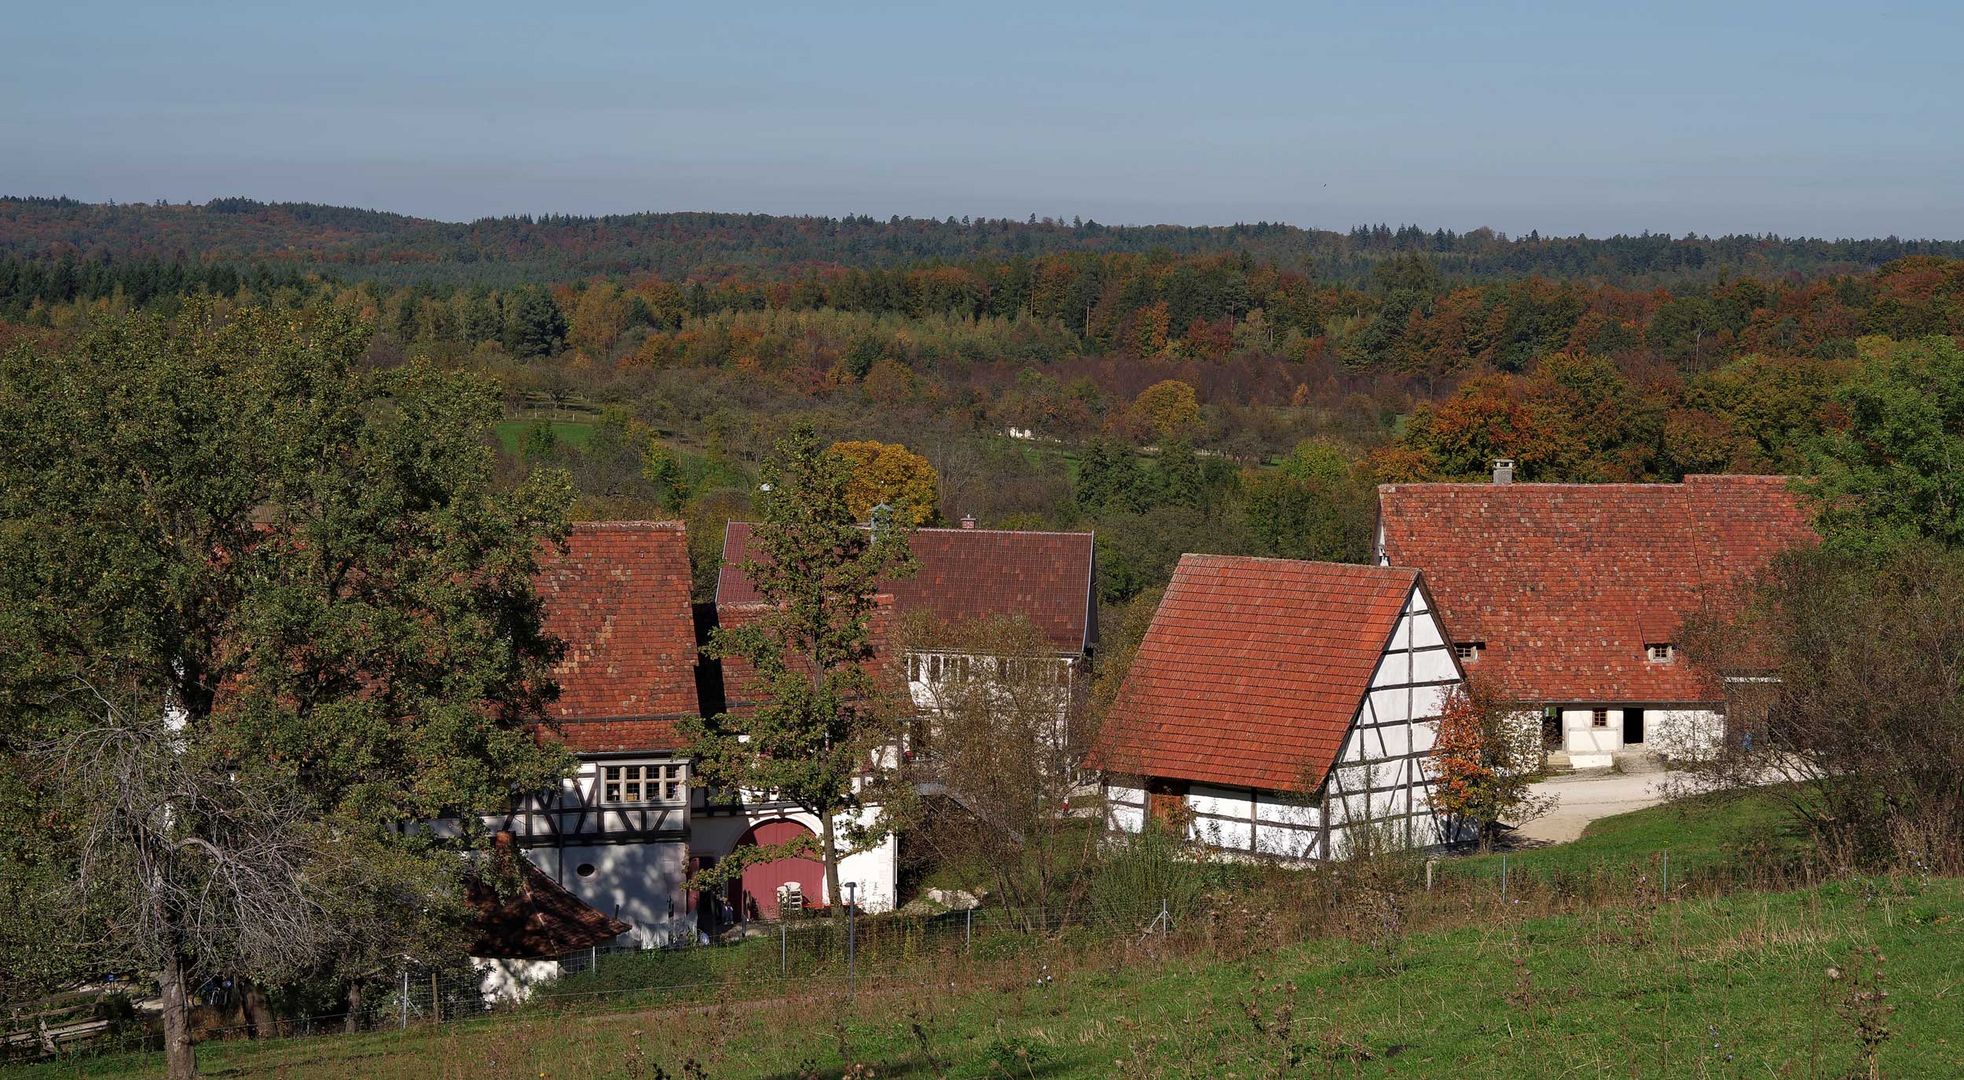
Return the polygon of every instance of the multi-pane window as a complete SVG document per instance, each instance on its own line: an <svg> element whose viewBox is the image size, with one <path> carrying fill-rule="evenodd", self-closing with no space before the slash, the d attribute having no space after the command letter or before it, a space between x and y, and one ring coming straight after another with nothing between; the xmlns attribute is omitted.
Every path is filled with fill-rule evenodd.
<svg viewBox="0 0 1964 1080"><path fill-rule="evenodd" d="M1673 646L1668 643L1654 643L1647 645L1648 658L1654 662L1669 662L1673 657Z"/></svg>
<svg viewBox="0 0 1964 1080"><path fill-rule="evenodd" d="M1455 654L1461 662L1470 662L1477 661L1485 647L1483 642L1475 641L1463 641L1454 643Z"/></svg>
<svg viewBox="0 0 1964 1080"><path fill-rule="evenodd" d="M686 801L686 764L681 762L668 763L635 763L602 765L600 771L602 803L610 805L662 804L679 804Z"/></svg>
<svg viewBox="0 0 1964 1080"><path fill-rule="evenodd" d="M1594 708L1591 714L1591 725L1595 728L1605 728L1609 726L1608 720L1609 712L1608 708Z"/></svg>

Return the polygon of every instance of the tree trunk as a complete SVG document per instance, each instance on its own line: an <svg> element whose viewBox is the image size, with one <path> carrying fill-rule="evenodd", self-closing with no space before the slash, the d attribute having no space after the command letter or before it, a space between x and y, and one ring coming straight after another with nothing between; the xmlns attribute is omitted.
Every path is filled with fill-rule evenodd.
<svg viewBox="0 0 1964 1080"><path fill-rule="evenodd" d="M819 813L821 824L821 851L825 873L828 907L835 916L843 911L845 900L840 880L839 861L834 841L835 833L832 811L826 810Z"/></svg>
<svg viewBox="0 0 1964 1080"><path fill-rule="evenodd" d="M261 1039L274 1037L278 1034L276 1017L262 987L254 981L241 978L242 996L242 1005L252 1037Z"/></svg>
<svg viewBox="0 0 1964 1080"><path fill-rule="evenodd" d="M350 983L347 992L347 1007L344 1023L344 1031L351 1034L358 1031L363 998L363 982L358 979Z"/></svg>
<svg viewBox="0 0 1964 1080"><path fill-rule="evenodd" d="M164 967L159 976L160 989L163 1004L164 1047L168 1080L191 1080L197 1073L195 1048L190 1027L190 1005L184 960L174 947L168 951Z"/></svg>

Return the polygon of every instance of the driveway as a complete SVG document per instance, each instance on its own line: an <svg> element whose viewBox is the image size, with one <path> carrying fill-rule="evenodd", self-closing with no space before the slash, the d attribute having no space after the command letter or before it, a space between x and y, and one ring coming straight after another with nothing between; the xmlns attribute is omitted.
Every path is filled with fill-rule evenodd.
<svg viewBox="0 0 1964 1080"><path fill-rule="evenodd" d="M1532 785L1535 795L1555 795L1558 799L1555 809L1545 816L1521 826L1515 834L1519 841L1529 844L1564 843L1578 839L1586 825L1596 819L1659 804L1665 800L1661 787L1679 775L1666 771L1629 774L1586 775L1557 777Z"/></svg>

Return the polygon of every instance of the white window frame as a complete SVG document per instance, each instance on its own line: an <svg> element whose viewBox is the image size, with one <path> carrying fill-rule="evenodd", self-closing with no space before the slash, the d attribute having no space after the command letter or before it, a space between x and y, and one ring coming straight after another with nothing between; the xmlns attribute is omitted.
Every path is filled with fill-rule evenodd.
<svg viewBox="0 0 1964 1080"><path fill-rule="evenodd" d="M1649 661L1655 663L1669 663L1674 657L1675 651L1673 643L1663 642L1646 644L1646 654Z"/></svg>
<svg viewBox="0 0 1964 1080"><path fill-rule="evenodd" d="M634 761L629 762L604 762L598 766L596 780L600 804L604 806L685 806L689 798L687 761Z"/></svg>

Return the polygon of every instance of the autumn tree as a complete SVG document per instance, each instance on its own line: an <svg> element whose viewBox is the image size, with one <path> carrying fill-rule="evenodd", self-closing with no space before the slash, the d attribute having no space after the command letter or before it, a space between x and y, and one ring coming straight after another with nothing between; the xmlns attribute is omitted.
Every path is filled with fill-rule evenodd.
<svg viewBox="0 0 1964 1080"><path fill-rule="evenodd" d="M952 655L926 679L928 699L911 771L944 792L947 806L925 818L913 837L928 847L944 864L971 868L987 879L994 899L1033 929L1042 927L1045 915L1073 906L1086 884L1075 872L1094 856L1099 834L1070 817L1071 800L1081 789L1079 769L1092 734L1083 681L1074 680L1049 639L1026 619L990 619L948 625L914 617L900 630L903 646Z"/></svg>
<svg viewBox="0 0 1964 1080"><path fill-rule="evenodd" d="M1450 692L1438 720L1433 755L1432 805L1445 820L1448 837L1476 839L1483 850L1490 847L1502 822L1518 825L1553 810L1555 797L1535 795L1530 784L1542 767L1539 728L1522 706L1504 700L1474 678Z"/></svg>
<svg viewBox="0 0 1964 1080"><path fill-rule="evenodd" d="M930 525L939 519L939 476L927 459L902 445L863 440L836 442L827 451L842 460L848 468L847 507L858 521L867 521L875 506L887 505L908 527Z"/></svg>
<svg viewBox="0 0 1964 1080"><path fill-rule="evenodd" d="M755 618L713 632L710 655L750 666L760 700L752 707L686 723L702 783L731 790L771 793L819 818L818 856L824 864L828 903L843 902L838 868L842 854L891 830L886 800L904 794L889 783L904 710L879 672L874 630L878 582L912 570L907 521L896 514L867 528L850 503L853 479L847 458L827 451L808 426L801 426L781 442L762 470L751 542L755 557L741 565L762 600ZM750 848L724 866L725 872L805 852L803 845Z"/></svg>
<svg viewBox="0 0 1964 1080"><path fill-rule="evenodd" d="M1143 429L1157 439L1169 441L1194 435L1199 428L1200 410L1198 395L1192 386L1179 380L1167 379L1146 388L1133 401L1130 412Z"/></svg>
<svg viewBox="0 0 1964 1080"><path fill-rule="evenodd" d="M368 331L348 314L320 307L299 312L246 307L228 318L201 301L174 318L114 318L56 357L19 348L0 357L0 689L0 758L17 768L4 797L32 807L13 827L31 832L37 871L0 866L0 883L60 881L60 892L0 906L39 919L38 945L82 972L133 964L157 974L163 996L166 1060L173 1078L194 1073L190 992L212 974L278 981L333 955L354 932L336 913L409 932L434 898L411 889L364 901L324 893L337 881L375 879L361 868L370 850L421 863L427 880L453 880L463 861L411 824L502 807L515 791L552 789L570 765L561 751L536 740L558 644L544 635L531 583L543 542L563 536L569 496L563 476L542 471L509 493L493 489L488 433L501 408L488 384L419 367L363 368Z"/></svg>

